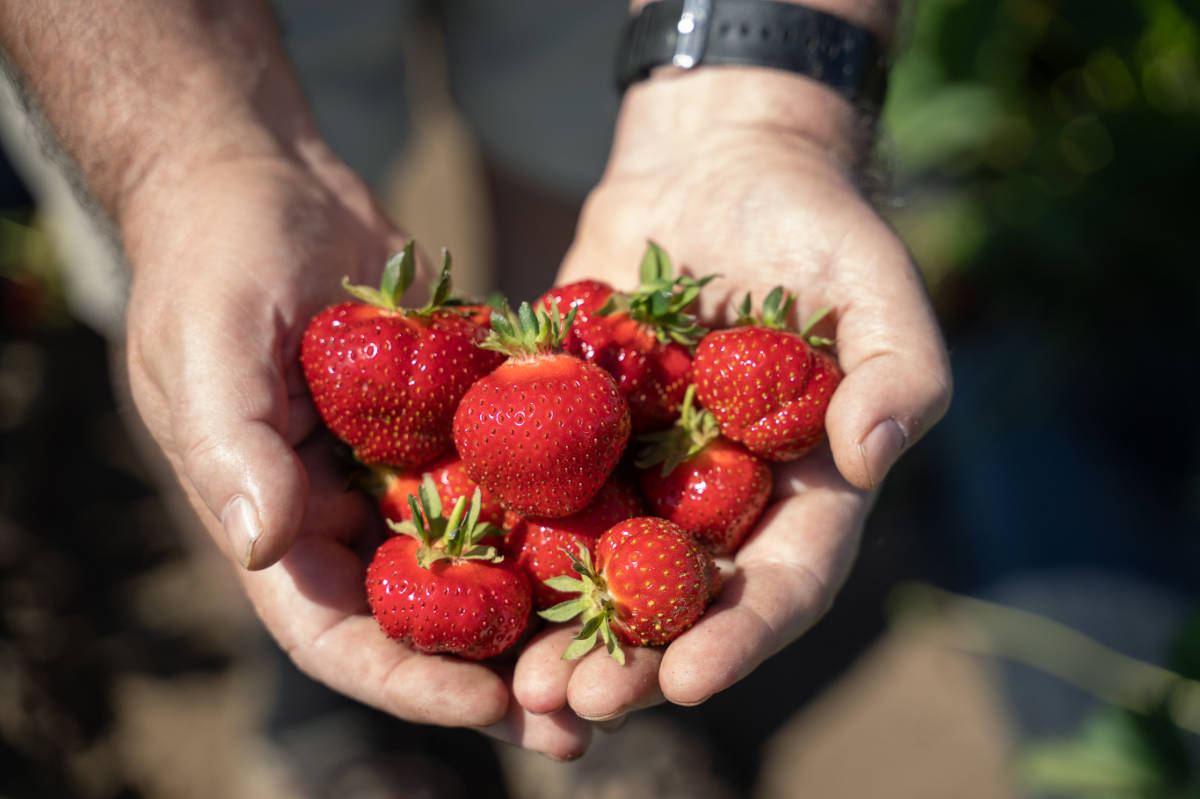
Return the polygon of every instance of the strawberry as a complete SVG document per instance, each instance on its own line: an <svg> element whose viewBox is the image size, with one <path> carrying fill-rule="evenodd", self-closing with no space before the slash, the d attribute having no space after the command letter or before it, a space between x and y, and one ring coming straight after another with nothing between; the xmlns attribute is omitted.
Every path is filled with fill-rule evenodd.
<svg viewBox="0 0 1200 799"><path fill-rule="evenodd" d="M424 464L450 448L452 413L462 395L474 381L498 366L504 355L477 347L488 332L450 303L449 255L444 253L442 270L428 306L415 310L398 307L399 298L412 283L416 272L412 241L385 266L379 289L342 284L359 301L342 303L322 310L310 322L302 339L301 362L315 404L327 426L354 449L356 457L364 463L411 467Z"/></svg>
<svg viewBox="0 0 1200 799"><path fill-rule="evenodd" d="M667 644L694 624L720 590L722 578L709 552L673 522L654 517L638 517L619 523L603 533L596 545L595 567L587 548L581 544L571 558L578 577L555 577L548 581L552 589L579 595L538 614L558 623L581 615L584 627L562 656L568 660L583 656L601 640L612 657L622 664L626 661L620 643L636 646Z"/></svg>
<svg viewBox="0 0 1200 799"><path fill-rule="evenodd" d="M566 516L585 507L605 483L624 450L630 431L628 406L609 374L597 366L557 350L574 317L573 309L563 321L557 313L533 312L528 303L523 303L516 317L510 311L493 313L491 335L482 345L510 354L509 360L468 388L454 416L453 439L470 478L493 493L506 508L525 516L554 517Z"/></svg>
<svg viewBox="0 0 1200 799"><path fill-rule="evenodd" d="M728 555L735 552L760 515L770 495L772 481L770 466L742 446L721 436L716 419L709 411L693 407L695 387L689 385L679 421L669 430L642 436L650 444L638 458L641 488L653 513L676 523L716 555Z"/></svg>
<svg viewBox="0 0 1200 799"><path fill-rule="evenodd" d="M685 312L711 277L696 280L685 275L675 279L668 255L657 245L650 241L641 266L641 287L632 294L616 292L609 284L589 279L550 290L538 301L547 307L556 299L560 307L577 309L576 320L565 341L567 351L604 368L613 376L630 406L633 433L664 428L675 418L687 387L691 380L692 350L704 330L696 325L694 317Z"/></svg>
<svg viewBox="0 0 1200 799"><path fill-rule="evenodd" d="M756 455L776 462L798 458L820 443L825 435L824 416L832 396L843 375L834 358L816 346L832 343L825 339L807 338L808 331L829 309L820 310L799 334L785 330L785 319L795 297L784 297L783 288L775 288L765 300L761 322L750 318L750 295L743 302L738 326L709 333L698 344L694 364L698 400L716 417L723 435L740 443Z"/></svg>
<svg viewBox="0 0 1200 799"><path fill-rule="evenodd" d="M398 523L413 519L408 497L416 496L425 476L432 478L443 505L451 506L459 497L472 495L479 486L467 476L461 460L455 452L451 451L418 469L397 470L386 467L373 467L371 475L366 481L369 492L376 496L380 509L384 517ZM488 491L482 491L480 520L504 528L505 510Z"/></svg>
<svg viewBox="0 0 1200 799"><path fill-rule="evenodd" d="M555 519L518 517L506 525L505 552L525 570L533 588L535 608L544 609L570 598L568 594L549 588L544 581L552 577L572 574L572 562L568 553L576 551L581 544L593 551L601 534L616 523L644 514L643 504L635 489L625 480L613 475L585 508L571 515Z"/></svg>
<svg viewBox="0 0 1200 799"><path fill-rule="evenodd" d="M385 634L423 653L452 653L468 659L480 660L500 654L518 640L530 620L531 590L528 579L516 564L498 555L495 547L481 545L481 540L500 531L480 520L480 493L477 489L468 508L466 496L458 498L448 519L442 515L442 504L432 479L426 476L419 491L420 498L409 497L413 521L388 525L403 535L391 536L377 549L366 573L367 602Z"/></svg>

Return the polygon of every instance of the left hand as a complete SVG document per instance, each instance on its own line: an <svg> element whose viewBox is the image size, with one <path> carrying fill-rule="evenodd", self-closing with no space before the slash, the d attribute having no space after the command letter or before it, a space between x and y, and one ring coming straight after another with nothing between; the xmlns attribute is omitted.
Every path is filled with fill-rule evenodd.
<svg viewBox="0 0 1200 799"><path fill-rule="evenodd" d="M794 462L775 465L775 493L758 525L724 570L725 586L717 601L694 627L665 648L627 649L628 665L619 667L601 648L574 662L559 658L577 629L560 625L546 629L528 645L517 663L513 690L518 701L531 712L551 712L568 706L585 719L604 720L663 701L695 706L750 674L760 663L804 633L825 613L848 575L876 489L893 462L945 413L952 390L946 352L919 273L901 242L854 184L862 137L856 113L843 100L804 78L743 68L722 68L648 80L627 93L608 170L589 198L558 282L590 277L608 281L619 289L633 289L647 238L663 246L677 267L696 275L721 274L702 292L701 318L712 326L732 323L731 307L749 290L757 305L776 284L797 295L796 324L820 307L831 306L838 359L846 375L832 399L826 418L829 444Z"/></svg>

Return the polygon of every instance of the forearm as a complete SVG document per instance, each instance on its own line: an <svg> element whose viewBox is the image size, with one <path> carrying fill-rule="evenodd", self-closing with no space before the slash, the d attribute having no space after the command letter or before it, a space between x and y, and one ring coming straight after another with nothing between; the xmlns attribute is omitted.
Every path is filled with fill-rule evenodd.
<svg viewBox="0 0 1200 799"><path fill-rule="evenodd" d="M202 165L227 158L274 155L282 151L294 152L315 135L301 92L292 75L268 7L257 0L189 0L167 3L154 0L38 0L0 0L0 44L66 154L73 160L92 195L119 226L133 197L149 182L167 183Z"/></svg>

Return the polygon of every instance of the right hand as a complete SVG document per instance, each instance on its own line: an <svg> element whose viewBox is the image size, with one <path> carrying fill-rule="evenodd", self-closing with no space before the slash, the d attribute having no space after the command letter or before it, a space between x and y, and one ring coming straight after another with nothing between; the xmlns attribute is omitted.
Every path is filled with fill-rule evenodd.
<svg viewBox="0 0 1200 799"><path fill-rule="evenodd" d="M366 609L364 569L380 533L368 500L346 490L329 440L309 396L297 356L307 320L325 305L342 300L341 277L363 284L375 283L388 256L402 248L406 238L385 219L360 181L322 147L311 147L304 157L229 158L173 177L143 181L124 208L120 222L134 276L127 321L128 367L132 392L139 414L166 456L197 514L220 548L234 561L249 597L268 630L302 670L335 690L408 721L478 728L500 739L565 760L583 753L591 728L568 710L536 716L511 699L511 676L496 668L451 657L421 655L385 637ZM424 304L428 274L404 300Z"/></svg>

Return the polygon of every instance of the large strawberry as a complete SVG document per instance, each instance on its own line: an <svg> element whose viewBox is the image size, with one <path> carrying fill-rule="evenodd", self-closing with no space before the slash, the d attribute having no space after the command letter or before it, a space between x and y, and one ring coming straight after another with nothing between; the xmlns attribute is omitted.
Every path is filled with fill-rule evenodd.
<svg viewBox="0 0 1200 799"><path fill-rule="evenodd" d="M517 316L497 311L493 316L491 336L482 345L510 355L505 363L470 386L454 414L454 442L470 477L495 495L506 508L525 516L562 517L586 507L608 478L624 450L630 431L628 406L608 372L560 350L563 334L573 321L573 310L564 322L558 314L536 313L524 302Z"/></svg>
<svg viewBox="0 0 1200 799"><path fill-rule="evenodd" d="M579 658L600 642L620 664L626 662L620 643L636 646L661 645L673 640L694 624L721 589L720 573L707 550L673 522L654 517L638 517L615 525L603 534L596 545L595 567L586 546L571 554L578 577L555 577L549 581L550 587L578 596L539 613L542 617L559 623L581 615L583 628L562 656L568 659Z"/></svg>
<svg viewBox="0 0 1200 799"><path fill-rule="evenodd" d="M544 582L554 576L572 575L572 561L568 553L576 551L581 543L592 552L601 534L617 523L644 514L645 510L641 499L631 484L614 474L585 508L568 516L555 519L518 517L506 524L505 553L520 565L531 579L535 608L543 609L568 599L569 595L549 587Z"/></svg>
<svg viewBox="0 0 1200 799"><path fill-rule="evenodd" d="M692 364L691 351L704 331L687 311L711 276L699 280L686 276L675 278L669 256L657 245L650 241L640 269L641 286L633 293L625 294L598 280L585 280L552 289L538 301L547 307L556 300L561 308L574 308L578 315L565 341L567 351L604 368L613 376L630 406L633 433L664 428L678 415L679 406L691 378Z"/></svg>
<svg viewBox="0 0 1200 799"><path fill-rule="evenodd" d="M412 242L385 266L379 289L342 284L358 301L330 306L315 316L304 331L300 360L315 404L327 426L353 448L359 461L409 467L424 464L452 447L451 420L459 399L473 382L496 367L505 356L476 346L488 333L450 302L449 256L445 253L442 269L428 305L416 310L399 307L399 300L416 276Z"/></svg>
<svg viewBox="0 0 1200 799"><path fill-rule="evenodd" d="M746 446L750 451L768 460L783 461L801 457L825 438L825 412L843 373L832 356L815 345L831 343L824 339L807 338L808 332L824 312L819 312L799 334L786 329L786 318L794 299L776 287L764 301L761 321L750 317L750 296L745 296L737 326L708 333L698 345L694 361L694 376L699 401L716 417L723 435Z"/></svg>
<svg viewBox="0 0 1200 799"><path fill-rule="evenodd" d="M383 516L397 523L413 519L409 496L417 496L424 477L428 476L432 479L443 505L450 506L460 497L472 495L479 487L467 474L461 460L456 452L452 451L419 468L399 470L387 467L373 467L363 482L368 491L375 496ZM481 506L480 519L499 527L504 526L505 510L489 491L481 491Z"/></svg>
<svg viewBox="0 0 1200 799"><path fill-rule="evenodd" d="M670 430L644 435L649 444L636 462L641 469L640 484L652 511L657 515L674 522L702 543L715 555L727 555L735 552L762 512L771 492L771 471L766 462L752 454L742 446L721 436L716 419L709 411L694 407L695 386L689 386L679 419Z"/></svg>
<svg viewBox="0 0 1200 799"><path fill-rule="evenodd" d="M466 496L459 498L447 519L432 479L425 478L417 498L410 498L413 520L390 526L402 535L390 536L376 551L367 571L366 584L369 608L385 633L423 653L453 653L468 659L485 659L502 653L518 639L528 624L531 610L531 587L523 571L497 553L496 547L483 545L482 539L500 533L494 526L480 521L480 498L477 490L468 508Z"/></svg>

